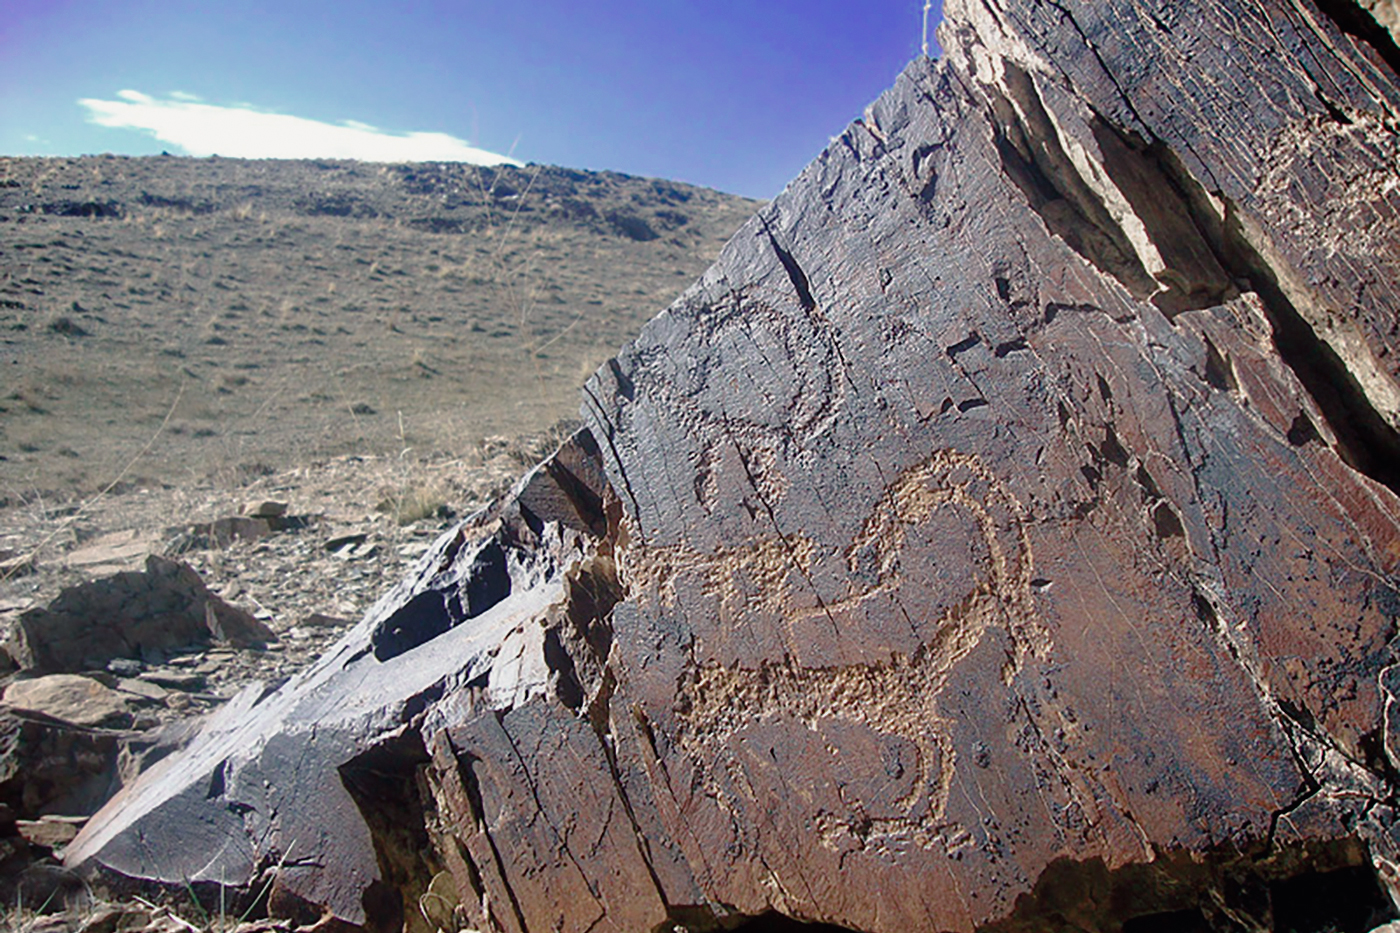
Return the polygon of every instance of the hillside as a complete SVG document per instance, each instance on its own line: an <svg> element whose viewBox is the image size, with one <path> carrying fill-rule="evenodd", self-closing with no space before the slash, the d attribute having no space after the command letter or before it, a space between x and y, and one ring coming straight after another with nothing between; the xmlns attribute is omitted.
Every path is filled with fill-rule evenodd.
<svg viewBox="0 0 1400 933"><path fill-rule="evenodd" d="M5 373L0 391L0 503L69 499L108 486L176 486L220 476L232 481L336 454L452 455L476 447L488 436L533 434L577 413L578 385L711 262L726 239L757 206L754 201L678 183L541 166L491 169L460 165L107 157L0 159L0 337Z"/></svg>

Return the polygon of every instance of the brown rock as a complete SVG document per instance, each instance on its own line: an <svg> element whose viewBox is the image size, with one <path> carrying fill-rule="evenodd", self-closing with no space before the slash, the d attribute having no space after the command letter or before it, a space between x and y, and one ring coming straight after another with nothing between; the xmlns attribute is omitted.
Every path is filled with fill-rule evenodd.
<svg viewBox="0 0 1400 933"><path fill-rule="evenodd" d="M237 542L254 542L273 533L272 519L260 517L230 516L213 521L169 528L165 532L171 538L164 549L168 554L178 554L193 550L225 548Z"/></svg>
<svg viewBox="0 0 1400 933"><path fill-rule="evenodd" d="M259 645L276 639L272 632L245 611L227 603L211 593L195 571L186 564L150 554L144 571L128 571L64 589L47 607L30 608L18 615L13 654L24 669L48 673L101 669L113 658L163 659L169 650L206 645L218 639L240 647Z"/></svg>
<svg viewBox="0 0 1400 933"><path fill-rule="evenodd" d="M88 542L81 547L68 552L64 557L64 563L71 567L89 570L104 568L110 570L135 568L141 565L151 550L152 542L137 530L126 530L103 535Z"/></svg>
<svg viewBox="0 0 1400 933"><path fill-rule="evenodd" d="M87 817L68 817L51 815L32 821L21 820L16 823L21 836L29 842L50 849L61 848L71 842L87 819Z"/></svg>
<svg viewBox="0 0 1400 933"><path fill-rule="evenodd" d="M244 514L251 517L268 519L283 517L288 511L288 503L276 500L264 500L250 504L244 509Z"/></svg>
<svg viewBox="0 0 1400 933"><path fill-rule="evenodd" d="M148 907L137 904L109 904L98 907L89 919L82 924L76 933L201 933L204 927L184 918L167 907ZM215 918L211 928L231 933L241 927L228 925L227 918ZM202 919L200 912L191 910L195 917Z"/></svg>
<svg viewBox="0 0 1400 933"><path fill-rule="evenodd" d="M82 921L77 933L115 933L119 930L133 930L149 920L149 912L141 908L132 908L114 904L100 904L95 906L90 915Z"/></svg>
<svg viewBox="0 0 1400 933"><path fill-rule="evenodd" d="M87 815L96 811L120 786L118 763L121 745L121 735L108 730L95 730L54 721L23 717L11 711L0 711L0 800L22 818L33 819L47 813Z"/></svg>
<svg viewBox="0 0 1400 933"><path fill-rule="evenodd" d="M175 690L188 691L197 690L204 687L206 679L204 674L196 672L160 670L142 672L134 682L138 684L145 684L156 689L167 688Z"/></svg>
<svg viewBox="0 0 1400 933"><path fill-rule="evenodd" d="M210 525L209 534L216 546L226 546L235 541L251 542L267 536L273 531L266 518L234 516L217 520Z"/></svg>
<svg viewBox="0 0 1400 933"><path fill-rule="evenodd" d="M347 628L352 624L351 620L336 616L318 612L312 613L301 620L300 625L311 628L321 628L342 629Z"/></svg>
<svg viewBox="0 0 1400 933"><path fill-rule="evenodd" d="M123 693L128 694L146 701L157 702L162 702L168 694L168 690L157 684L138 678L119 678L116 683L115 689Z"/></svg>
<svg viewBox="0 0 1400 933"><path fill-rule="evenodd" d="M119 693L91 678L73 674L54 674L40 677L15 680L6 687L3 696L5 705L17 710L39 713L73 725L94 727L130 725L132 717L125 701Z"/></svg>
<svg viewBox="0 0 1400 933"><path fill-rule="evenodd" d="M26 923L23 929L23 933L71 933L74 927L73 919L63 916L36 916Z"/></svg>

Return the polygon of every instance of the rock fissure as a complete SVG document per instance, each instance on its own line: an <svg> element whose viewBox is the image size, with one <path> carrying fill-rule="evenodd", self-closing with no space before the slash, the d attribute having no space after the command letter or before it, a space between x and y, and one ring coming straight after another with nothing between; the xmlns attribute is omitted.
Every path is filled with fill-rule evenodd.
<svg viewBox="0 0 1400 933"><path fill-rule="evenodd" d="M1003 79L1004 103L998 106L993 89L993 112L999 114L998 148L1009 176L1016 180L1050 229L1096 266L1118 279L1137 299L1147 298L1168 316L1218 306L1239 293L1235 281L1247 281L1266 307L1279 353L1301 381L1330 427L1336 451L1348 464L1395 491L1400 491L1400 389L1357 335L1317 298L1268 240L1262 229L1229 198L1207 193L1163 142L1143 143L1096 115L1091 125L1103 173L1130 208L1141 235L1124 230L1122 213L1115 219L1060 144L1055 121L1042 102L1031 75L1008 62Z"/></svg>
<svg viewBox="0 0 1400 933"><path fill-rule="evenodd" d="M788 567L802 575L818 606L825 615L833 631L839 633L836 622L824 602L808 571L810 557L805 548L793 544L780 528L776 512L764 493L759 480L751 466L744 451L731 434L731 439L748 482L771 523L774 535L786 554Z"/></svg>
<svg viewBox="0 0 1400 933"><path fill-rule="evenodd" d="M1287 737L1294 762L1302 778L1302 783L1292 800L1271 812L1264 842L1266 852L1272 850L1277 840L1279 823L1298 810L1324 790L1324 785L1313 772L1293 731L1286 716L1280 710L1276 715Z"/></svg>
<svg viewBox="0 0 1400 933"><path fill-rule="evenodd" d="M503 858L486 817L479 784L476 780L472 760L468 757L464 765L453 750L454 759L477 818L478 830L487 847L496 870L493 875L505 895L518 931L525 933L530 929L521 903L511 882L507 869L508 863ZM483 884L483 911L489 923L492 919L490 900Z"/></svg>
<svg viewBox="0 0 1400 933"><path fill-rule="evenodd" d="M809 278L790 250L783 247L764 213L760 212L757 216L760 220L770 246L793 287L800 305L830 353L841 363L841 378L855 390L855 383L837 335L833 330L833 325L814 298Z"/></svg>
<svg viewBox="0 0 1400 933"><path fill-rule="evenodd" d="M1400 398L1394 381L1333 311L1321 307L1294 271L1289 269L1257 225L1227 200L1224 228L1225 253L1235 261L1231 264L1247 277L1267 311L1279 355L1298 378L1323 416L1338 455L1350 466L1400 494Z"/></svg>
<svg viewBox="0 0 1400 933"><path fill-rule="evenodd" d="M615 428L607 414L609 409L604 407L589 384L585 384L581 389L587 401L587 406L603 424L606 428L600 433L608 446L611 457L611 462L620 464L622 460L614 440ZM625 472L618 472L616 479L620 480L623 490L632 506L632 514L640 515L640 507Z"/></svg>
<svg viewBox="0 0 1400 933"><path fill-rule="evenodd" d="M1150 123L1138 113L1132 97L1117 78L1097 46L1090 38L1070 9L1056 0L1047 0L1048 5L1059 11L1066 21L1070 23L1085 48L1089 50L1099 68L1112 85L1118 98L1134 118L1141 131L1150 133Z"/></svg>
<svg viewBox="0 0 1400 933"><path fill-rule="evenodd" d="M792 285L801 306L805 312L812 313L816 311L817 304L812 294L809 281L806 274L791 253L780 244L768 221L760 215L769 244Z"/></svg>
<svg viewBox="0 0 1400 933"><path fill-rule="evenodd" d="M1119 282L1134 298L1148 299L1158 288L1146 269L1128 235L1108 212L1100 195L1087 184L1060 142L1060 135L1035 88L1032 77L1015 65L1006 63L1003 87L985 89L991 101L995 142L1005 174L1014 181L1049 229L1089 262Z"/></svg>
<svg viewBox="0 0 1400 933"><path fill-rule="evenodd" d="M362 898L368 928L373 931L413 930L420 898L428 891L433 877L442 870L428 841L418 777L419 768L431 760L417 731L405 729L338 768L341 781L361 813L373 839L381 879L369 886Z"/></svg>
<svg viewBox="0 0 1400 933"><path fill-rule="evenodd" d="M545 821L552 836L585 885L589 895L594 901L602 916L606 916L608 911L607 906L600 898L594 881L589 872L585 871L571 847L567 833L559 826L542 803L538 787L530 776L531 768L521 753L515 738L502 722L502 731L524 778L524 783L534 803L534 812Z"/></svg>
<svg viewBox="0 0 1400 933"><path fill-rule="evenodd" d="M665 907L668 916L680 920L675 914L675 910L668 900L665 887L660 878L652 861L651 847L638 819L636 812L629 797L626 785L622 780L617 767L615 749L600 734L599 744L607 759L611 778L617 794L631 828L638 855L642 862L661 902Z"/></svg>

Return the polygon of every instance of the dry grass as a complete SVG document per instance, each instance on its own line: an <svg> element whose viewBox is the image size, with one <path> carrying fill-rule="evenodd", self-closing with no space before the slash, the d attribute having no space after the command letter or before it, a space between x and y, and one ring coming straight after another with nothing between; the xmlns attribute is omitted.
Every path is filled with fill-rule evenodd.
<svg viewBox="0 0 1400 933"><path fill-rule="evenodd" d="M197 906L178 907L158 904L137 897L127 902L109 902L94 900L56 910L47 905L32 910L19 905L9 909L0 908L0 930L4 933L83 933L87 931L130 931L134 933L228 933L241 929L248 932L289 930L291 926L275 921L252 921L246 916L236 916L230 913L210 913Z"/></svg>
<svg viewBox="0 0 1400 933"><path fill-rule="evenodd" d="M343 454L384 455L402 450L395 412L403 412L415 457L458 457L488 436L532 434L577 411L579 384L699 273L755 204L705 191L606 174L569 173L537 167L505 173L459 167L367 166L355 163L246 163L229 160L95 158L63 160L0 159L0 176L20 180L22 188L0 188L0 214L21 218L0 225L0 323L11 380L0 402L0 496L64 499L97 490L140 448L178 395L170 431L128 475L133 484L185 484L255 464L282 466ZM19 214L11 201L51 206L88 200L124 204L122 218ZM640 217L659 233L653 240L630 240L606 219L613 214ZM61 317L74 325L59 332L48 326Z"/></svg>
<svg viewBox="0 0 1400 933"><path fill-rule="evenodd" d="M389 515L400 526L410 525L432 517L447 517L451 512L448 495L444 488L435 484L426 486L409 485L398 488L386 489L384 496L376 506L376 511Z"/></svg>

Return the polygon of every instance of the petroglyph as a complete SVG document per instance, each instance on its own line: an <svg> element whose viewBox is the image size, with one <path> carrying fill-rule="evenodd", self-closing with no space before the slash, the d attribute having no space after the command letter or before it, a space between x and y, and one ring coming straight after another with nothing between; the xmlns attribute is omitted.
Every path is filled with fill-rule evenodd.
<svg viewBox="0 0 1400 933"><path fill-rule="evenodd" d="M917 631L932 633L911 652L892 651L880 662L805 668L793 660L798 652L752 667L697 661L680 687L678 746L701 766L704 795L723 801L722 785L752 787L738 751L761 724L804 728L823 742L834 763L839 752L828 737L833 729L854 725L913 747L916 760L893 799L878 805L843 794L846 814L820 813L816 822L826 845L848 845L851 838L873 848L957 846L957 827L941 827L958 758L949 720L939 713L939 698L952 672L994 627L1005 632L1011 647L1001 673L1008 685L1028 657L1044 655L1049 639L1032 605L1033 562L1022 504L976 456L945 449L903 472L882 494L856 536L838 557L845 562L847 592L836 600L822 601L809 591L819 547L802 535L771 536L705 554L679 547L634 548L625 554L622 573L635 599L655 599L665 608L676 609L681 580L699 581L699 593L714 598L719 619L744 626L757 614L782 618L790 636L796 621L825 615L840 633L842 621L873 600L892 600L909 614L928 604L930 581L922 566L944 547L950 553L971 547L976 571L963 576L966 592L938 594L945 608L933 619L910 618ZM929 540L928 531L936 526L971 529L971 542ZM923 555L907 560L913 538L922 536ZM896 779L903 776L903 763L886 766Z"/></svg>

